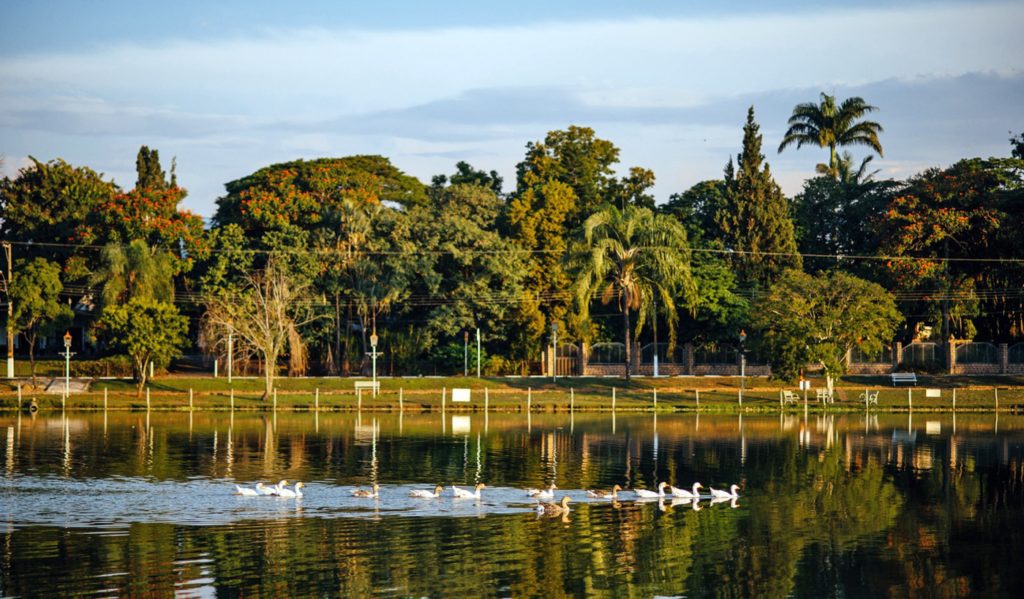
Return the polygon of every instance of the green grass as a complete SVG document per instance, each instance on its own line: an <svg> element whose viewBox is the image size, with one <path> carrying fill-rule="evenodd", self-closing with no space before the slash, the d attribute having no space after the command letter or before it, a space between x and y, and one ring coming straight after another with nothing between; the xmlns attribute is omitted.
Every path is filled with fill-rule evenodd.
<svg viewBox="0 0 1024 599"><path fill-rule="evenodd" d="M499 411L560 411L572 408L582 411L611 411L613 392L616 411L652 411L656 390L658 411L689 411L698 409L697 391L700 395L699 410L711 412L778 412L780 390L795 387L760 377L747 377L742 408L738 402L739 377L688 377L636 378L629 383L619 378L560 378L556 383L546 378L493 377L480 379L457 377L417 377L381 379L381 392L376 398L364 390L360 399L353 388L354 380L347 378L278 378L277 410L311 410L317 405L323 410L432 410L483 410L485 389L488 409ZM157 378L149 387L149 409L158 410L225 410L233 407L238 410L266 410L274 408L273 398L263 399L263 378L235 378L230 385L225 378L165 376ZM919 386L911 390L913 410L951 410L953 392L956 388L958 410L992 411L996 406L997 388L1000 409L1008 410L1024 404L1024 379L1020 377L921 377ZM851 377L839 382L836 403L825 406L815 403L813 390L808 395L809 410L863 411L863 401L858 397L865 388L879 391L878 411L907 411L907 388L891 388L886 377ZM124 379L95 379L87 393L72 395L65 407L72 409L104 409L104 390L108 409L147 409L146 394L138 395L134 382ZM22 388L23 400L34 398L41 409L61 409L61 397ZM0 387L0 409L15 409L18 404L17 386L6 380ZM453 386L473 389L472 403L452 405L450 396ZM941 388L941 398L925 398L924 387ZM804 410L803 401L784 410Z"/></svg>

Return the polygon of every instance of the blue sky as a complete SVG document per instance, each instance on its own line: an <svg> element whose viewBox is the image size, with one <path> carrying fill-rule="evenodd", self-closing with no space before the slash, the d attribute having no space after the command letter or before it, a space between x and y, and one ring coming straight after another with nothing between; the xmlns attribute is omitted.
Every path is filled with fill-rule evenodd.
<svg viewBox="0 0 1024 599"><path fill-rule="evenodd" d="M30 155L45 161L57 157L102 171L127 188L134 183L134 155L142 143L159 149L166 163L176 155L179 181L190 190L185 206L209 217L225 183L274 161L375 152L390 157L400 168L427 181L434 174L451 172L457 159L504 173L508 188L526 143L569 124L588 125L621 148L622 170L637 164L655 170L659 201L703 179L718 177L728 157L738 151L747 106L754 104L773 171L787 193L796 193L825 153L811 148L775 153L791 108L823 91L860 96L879 107L886 157L875 161L883 176L902 177L967 156L1007 155L1009 131L1024 131L1024 5L1018 2L882 3L783 2L766 9L759 3L646 2L641 9L607 1L486 3L360 2L307 2L298 8L279 3L237 2L27 2L13 0L0 5L0 144L4 173L12 176Z"/></svg>

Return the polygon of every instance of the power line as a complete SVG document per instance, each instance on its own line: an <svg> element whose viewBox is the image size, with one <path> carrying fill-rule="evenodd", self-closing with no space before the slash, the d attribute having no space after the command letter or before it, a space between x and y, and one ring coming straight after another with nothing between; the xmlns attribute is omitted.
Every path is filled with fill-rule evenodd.
<svg viewBox="0 0 1024 599"><path fill-rule="evenodd" d="M251 248L229 249L206 248L203 252L260 255L344 255L352 257L451 255L458 254L499 255L566 254L566 250L517 248L495 249L456 248L433 250L353 250L338 248L285 248L272 250ZM1024 264L1024 257L945 257L818 253L802 252L771 252L710 248L689 248L689 252L722 255L761 257L774 257L814 259L864 261L925 261L939 263L975 263ZM55 242L11 241L13 245L71 249L99 250L111 246L127 247L127 244L76 244ZM663 246L652 246L651 249L670 249Z"/></svg>

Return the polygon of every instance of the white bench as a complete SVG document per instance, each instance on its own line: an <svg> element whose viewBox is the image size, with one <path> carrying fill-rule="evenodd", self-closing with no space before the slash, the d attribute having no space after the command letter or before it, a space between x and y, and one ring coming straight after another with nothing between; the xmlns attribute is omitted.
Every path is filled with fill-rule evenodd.
<svg viewBox="0 0 1024 599"><path fill-rule="evenodd" d="M354 384L355 391L358 392L364 389L367 389L372 391L375 396L378 393L380 384L379 381L371 381L357 380Z"/></svg>
<svg viewBox="0 0 1024 599"><path fill-rule="evenodd" d="M816 391L816 401L822 403L834 403L834 399L833 394L829 389L825 388L817 388Z"/></svg>
<svg viewBox="0 0 1024 599"><path fill-rule="evenodd" d="M895 372L890 375L893 387L898 383L909 383L915 386L917 385L917 380L916 373L912 372Z"/></svg>
<svg viewBox="0 0 1024 599"><path fill-rule="evenodd" d="M877 406L878 404L878 391L870 391L866 390L858 396L861 401L864 401L866 406L873 404Z"/></svg>
<svg viewBox="0 0 1024 599"><path fill-rule="evenodd" d="M799 398L797 394L791 391L787 390L781 390L780 393L782 398L783 404L791 403L796 404Z"/></svg>

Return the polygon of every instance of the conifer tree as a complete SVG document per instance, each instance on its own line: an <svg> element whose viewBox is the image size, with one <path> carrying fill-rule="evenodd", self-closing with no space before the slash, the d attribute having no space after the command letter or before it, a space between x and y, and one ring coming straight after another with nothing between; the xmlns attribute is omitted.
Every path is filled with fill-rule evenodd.
<svg viewBox="0 0 1024 599"><path fill-rule="evenodd" d="M136 165L137 175L136 189L141 189L164 190L171 186L166 181L165 173L161 168L158 150L149 148L142 145L137 155Z"/></svg>
<svg viewBox="0 0 1024 599"><path fill-rule="evenodd" d="M722 232L724 247L739 253L734 257L741 284L748 287L767 286L787 268L802 268L802 263L796 248L793 223L790 217L788 204L779 186L774 180L761 152L762 139L751 105L744 129L743 146L734 167L731 159L725 170L725 199L715 219Z"/></svg>

